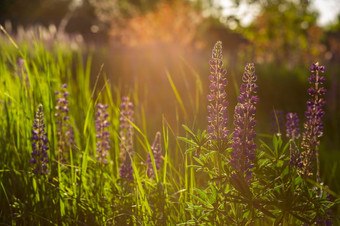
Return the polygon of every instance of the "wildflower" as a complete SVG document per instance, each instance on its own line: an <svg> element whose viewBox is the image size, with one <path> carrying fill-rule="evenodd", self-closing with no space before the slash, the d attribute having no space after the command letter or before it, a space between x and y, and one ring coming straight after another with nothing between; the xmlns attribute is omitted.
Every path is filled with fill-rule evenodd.
<svg viewBox="0 0 340 226"><path fill-rule="evenodd" d="M207 118L208 124L208 136L210 140L215 140L219 143L228 141L228 136L229 132L226 127L228 118L227 111L227 107L228 103L226 100L226 96L225 88L227 84L227 80L225 77L227 71L223 68L222 53L222 42L218 41L215 45L212 52L212 58L209 63L211 75L210 73L209 79L211 83L209 87L210 93L207 97L209 103L207 108L209 113Z"/></svg>
<svg viewBox="0 0 340 226"><path fill-rule="evenodd" d="M322 108L325 104L325 100L321 97L326 93L326 89L320 86L325 82L325 77L320 75L320 72L325 72L325 67L316 63L311 66L310 70L312 74L309 78L309 83L313 85L307 91L311 98L307 102L307 109L305 113L306 121L304 124L304 131L302 137L302 141L301 145L304 150L302 153L303 169L303 175L307 176L311 176L314 174L315 168L313 165L316 159L317 164L316 169L316 177L319 181L319 166L318 151L319 139L323 134L323 125L322 118L324 114Z"/></svg>
<svg viewBox="0 0 340 226"><path fill-rule="evenodd" d="M161 143L161 136L160 132L157 132L153 143L151 147L157 171L158 170L160 169L161 161L162 150ZM147 173L148 177L152 177L154 176L154 172L152 163L151 158L149 152L148 154L148 158L147 163L148 161L148 166Z"/></svg>
<svg viewBox="0 0 340 226"><path fill-rule="evenodd" d="M240 94L238 98L239 103L235 106L234 121L235 126L233 136L233 142L232 144L233 150L231 153L231 164L234 169L239 172L246 174L246 180L249 181L251 177L251 169L254 165L253 162L255 158L255 151L256 145L254 141L256 134L254 130L254 126L258 123L255 119L256 108L255 105L259 100L257 96L253 94L257 92L258 87L255 83L257 79L255 73L255 69L254 64L251 63L246 65L245 70L242 79L243 82L240 88Z"/></svg>
<svg viewBox="0 0 340 226"><path fill-rule="evenodd" d="M299 122L298 115L295 113L288 113L286 116L287 121L286 122L286 135L288 138L292 138L294 140L299 138L300 136Z"/></svg>
<svg viewBox="0 0 340 226"><path fill-rule="evenodd" d="M56 109L55 118L56 116L57 132L57 139L58 141L57 146L57 150L61 160L63 159L61 156L65 150L72 148L73 145L74 147L74 136L73 129L71 125L69 125L69 115L68 117L69 110L68 106L69 102L67 99L69 95L68 91L66 90L67 88L67 84L63 84L62 86L61 84L61 91L56 91L56 96L58 97L56 101L57 103L55 109Z"/></svg>
<svg viewBox="0 0 340 226"><path fill-rule="evenodd" d="M275 110L271 111L270 117L271 127L271 131L273 134L277 134L279 137L281 134L282 129L283 131L284 125L284 112L281 110L277 110L273 109Z"/></svg>
<svg viewBox="0 0 340 226"><path fill-rule="evenodd" d="M295 140L299 138L300 136L299 121L298 117L296 113L288 113L286 116L287 121L286 124L286 136L291 139L290 146L290 165L300 168L302 167L302 162L299 149L298 148L295 143Z"/></svg>
<svg viewBox="0 0 340 226"><path fill-rule="evenodd" d="M110 148L110 141L109 137L110 133L108 130L109 123L108 118L109 114L107 113L108 105L102 105L100 102L97 106L96 118L95 122L96 128L96 137L97 141L96 143L97 157L97 161L101 164L107 164L107 158L108 152Z"/></svg>
<svg viewBox="0 0 340 226"><path fill-rule="evenodd" d="M47 151L49 150L49 147L47 146L48 142L47 134L45 131L44 117L43 110L43 106L40 104L38 107L34 121L33 125L32 134L31 141L32 139L32 149L30 163L35 164L35 168L33 169L33 173L36 174L41 175L48 174L49 170L47 170L47 164L49 164Z"/></svg>
<svg viewBox="0 0 340 226"><path fill-rule="evenodd" d="M130 102L128 97L123 97L122 100L120 107L120 132L119 132L121 140L120 145L120 150L122 163L120 167L120 177L129 180L133 180L133 170L131 160L133 156L133 134L134 136L133 125L129 122L133 122L133 104Z"/></svg>

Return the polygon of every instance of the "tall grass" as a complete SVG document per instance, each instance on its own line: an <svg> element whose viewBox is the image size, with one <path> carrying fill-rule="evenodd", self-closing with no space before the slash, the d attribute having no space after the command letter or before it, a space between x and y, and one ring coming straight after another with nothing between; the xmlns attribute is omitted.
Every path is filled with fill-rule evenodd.
<svg viewBox="0 0 340 226"><path fill-rule="evenodd" d="M239 203L230 201L228 207L223 195L235 192L235 182L230 179L228 184L218 180L226 176L228 165L226 157L207 147L208 140L202 127L205 123L205 85L199 73L185 60L181 58L183 80L175 80L169 71L164 70L171 93L174 103L175 120L168 118L166 114L156 116L162 119L160 125L150 128L149 123L152 119L147 110L149 106L146 100L141 100L140 92L147 92L148 87L140 87L137 82L134 87L126 89L121 85L112 84L102 67L96 72L92 67L94 58L83 54L80 50L74 51L61 48L56 44L54 50L47 50L42 42L33 39L31 45L19 44L8 35L0 37L1 48L0 55L0 186L0 221L5 224L20 225L73 224L86 225L133 225L218 224L229 222L244 224L248 218L256 218L260 208L260 217L251 223L268 224L284 222L273 219L273 215L280 216L277 210L263 210L264 206L253 208L248 211ZM122 96L129 96L135 106L135 121L129 121L135 130L134 143L134 153L131 159L134 180L130 181L119 177L119 169L122 162L120 154L120 105ZM45 175L37 175L32 172L33 165L29 162L32 150L32 127L36 111L40 103L43 107L45 127L48 137L49 174ZM60 161L58 151L56 114L57 92L62 84L67 84L69 106L69 124L74 130L74 144L64 150L67 156L64 161ZM98 103L108 103L110 146L107 164L100 164L96 157L96 128L95 121L96 107ZM263 150L267 150L273 161L281 160L280 156L287 148L281 139L270 135L273 140L273 146L261 141ZM157 172L151 144L155 131L160 131L162 143L162 166ZM147 157L149 153L155 175L152 179L147 176ZM336 178L337 165L332 165L332 170L327 165L323 171L330 172L329 180ZM282 216L288 224L296 221L291 218ZM237 91L237 78L232 81ZM282 166L275 165L278 172ZM281 187L269 188L278 191ZM239 95L235 92L232 97ZM193 87L192 80L196 82ZM95 73L95 78L90 76Z"/></svg>

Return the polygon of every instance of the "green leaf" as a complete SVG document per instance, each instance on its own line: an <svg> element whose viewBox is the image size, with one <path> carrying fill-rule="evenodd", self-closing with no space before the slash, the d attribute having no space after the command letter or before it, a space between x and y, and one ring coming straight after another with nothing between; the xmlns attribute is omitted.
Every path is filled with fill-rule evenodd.
<svg viewBox="0 0 340 226"><path fill-rule="evenodd" d="M196 137L196 136L187 126L183 124L182 126L191 136Z"/></svg>
<svg viewBox="0 0 340 226"><path fill-rule="evenodd" d="M178 137L178 139L183 141L191 145L196 146L197 144L192 140L185 137Z"/></svg>
<svg viewBox="0 0 340 226"><path fill-rule="evenodd" d="M289 173L289 167L287 166L282 172L280 176L282 180L286 175L290 174Z"/></svg>
<svg viewBox="0 0 340 226"><path fill-rule="evenodd" d="M275 226L277 225L281 225L279 224L282 223L283 217L285 215L281 214L280 213L279 217L277 217L274 223Z"/></svg>
<svg viewBox="0 0 340 226"><path fill-rule="evenodd" d="M264 141L260 139L261 140L259 140L261 144L263 147L263 149L262 149L267 155L273 159L275 159L275 153Z"/></svg>
<svg viewBox="0 0 340 226"><path fill-rule="evenodd" d="M203 168L201 166L195 165L188 165L185 167L190 168Z"/></svg>
<svg viewBox="0 0 340 226"><path fill-rule="evenodd" d="M295 177L294 184L297 185L301 184L303 180L302 177L298 176L296 179Z"/></svg>
<svg viewBox="0 0 340 226"><path fill-rule="evenodd" d="M193 157L200 165L204 166L204 163L198 158L193 156Z"/></svg>
<svg viewBox="0 0 340 226"><path fill-rule="evenodd" d="M247 219L250 213L249 209L248 211L245 212L242 216L243 219Z"/></svg>
<svg viewBox="0 0 340 226"><path fill-rule="evenodd" d="M185 151L185 155L186 154L190 153L196 150L198 148L195 147L193 147L188 149Z"/></svg>

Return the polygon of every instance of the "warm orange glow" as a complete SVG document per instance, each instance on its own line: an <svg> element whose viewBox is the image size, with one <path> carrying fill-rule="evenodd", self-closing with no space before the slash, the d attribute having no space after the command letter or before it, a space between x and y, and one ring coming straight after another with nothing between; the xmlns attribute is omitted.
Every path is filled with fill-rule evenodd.
<svg viewBox="0 0 340 226"><path fill-rule="evenodd" d="M126 21L125 26L123 27L116 24L112 24L112 28L109 35L112 37L111 42L114 46L118 43L128 46L134 46L147 45L161 43L175 43L179 45L187 45L193 42L198 26L202 20L202 17L187 4L179 1L178 2L171 4L164 3L156 10L143 15L134 17Z"/></svg>

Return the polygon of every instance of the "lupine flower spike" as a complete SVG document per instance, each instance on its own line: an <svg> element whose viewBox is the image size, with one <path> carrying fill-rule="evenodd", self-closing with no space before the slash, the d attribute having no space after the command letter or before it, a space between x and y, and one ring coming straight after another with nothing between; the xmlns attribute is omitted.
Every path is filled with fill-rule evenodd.
<svg viewBox="0 0 340 226"><path fill-rule="evenodd" d="M160 132L157 132L153 143L151 147L157 171L158 169L159 171L161 164L161 157L162 153L161 140L161 136ZM153 177L154 175L154 171L150 155L148 152L148 157L147 161L148 165L147 173L148 177Z"/></svg>
<svg viewBox="0 0 340 226"><path fill-rule="evenodd" d="M45 131L44 117L43 110L43 106L40 104L38 107L34 121L33 125L32 134L31 141L32 139L32 150L31 154L32 158L31 157L30 163L35 164L35 166L33 170L33 173L37 175L41 175L48 174L49 170L47 168L47 164L49 163L47 151L49 150L48 143L47 133Z"/></svg>
<svg viewBox="0 0 340 226"><path fill-rule="evenodd" d="M211 141L216 140L218 144L220 144L228 141L228 136L229 132L227 129L227 119L228 121L227 108L228 103L226 100L226 96L225 88L227 84L227 80L225 76L227 71L223 69L222 52L222 42L218 41L215 45L212 51L212 58L209 63L210 63L210 74L209 79L211 83L209 87L210 93L207 97L209 103L207 108L209 113L207 118L208 124L208 136Z"/></svg>
<svg viewBox="0 0 340 226"><path fill-rule="evenodd" d="M71 125L69 125L69 118L68 114L69 110L68 106L69 102L67 99L69 95L68 91L66 90L67 88L67 84L63 84L62 86L61 84L61 91L56 91L56 96L58 97L56 101L57 103L55 109L56 109L55 118L56 116L57 132L57 139L58 141L57 146L57 150L61 160L63 159L62 156L63 153L68 150L74 146L74 138L73 129Z"/></svg>
<svg viewBox="0 0 340 226"><path fill-rule="evenodd" d="M107 158L110 147L110 139L109 137L110 133L108 130L109 123L108 118L109 114L107 113L108 105L102 105L100 102L97 106L96 118L95 122L96 128L96 135L97 143L96 141L97 159L98 163L103 164L107 164L108 161Z"/></svg>
<svg viewBox="0 0 340 226"><path fill-rule="evenodd" d="M122 162L120 168L120 177L129 180L133 180L133 170L131 162L131 158L133 157L133 134L134 136L133 126L129 121L133 122L133 104L130 102L128 97L123 97L122 100L120 107L120 132L119 132L121 140L120 144L120 148L121 158Z"/></svg>
<svg viewBox="0 0 340 226"><path fill-rule="evenodd" d="M320 75L320 71L322 74L325 70L325 67L316 63L311 66L310 70L313 74L308 78L309 82L312 86L308 90L308 94L310 95L310 99L307 102L307 110L305 113L306 121L304 124L304 131L302 137L302 143L301 145L304 150L302 153L303 169L303 175L308 177L312 176L316 170L316 180L320 182L318 153L319 139L323 134L323 125L322 118L324 114L322 108L325 104L325 100L321 97L326 93L326 89L320 86L325 82L325 77ZM316 168L315 170L314 163L316 159Z"/></svg>
<svg viewBox="0 0 340 226"><path fill-rule="evenodd" d="M254 64L251 63L246 65L244 73L242 79L243 82L240 88L240 94L238 98L238 103L235 108L234 118L234 122L235 128L234 128L232 148L231 155L231 165L236 171L241 173L245 173L245 178L248 182L251 178L251 170L254 166L255 152L256 145L254 141L256 134L254 128L257 123L255 119L256 108L255 105L259 100L257 96L253 95L257 92L258 87L255 83L257 79L255 73L255 69Z"/></svg>
<svg viewBox="0 0 340 226"><path fill-rule="evenodd" d="M299 121L298 117L296 113L288 113L286 116L287 121L286 122L286 136L291 139L290 146L290 165L300 168L302 167L302 162L300 152L298 149L298 148L295 143L295 140L299 138L300 136Z"/></svg>

